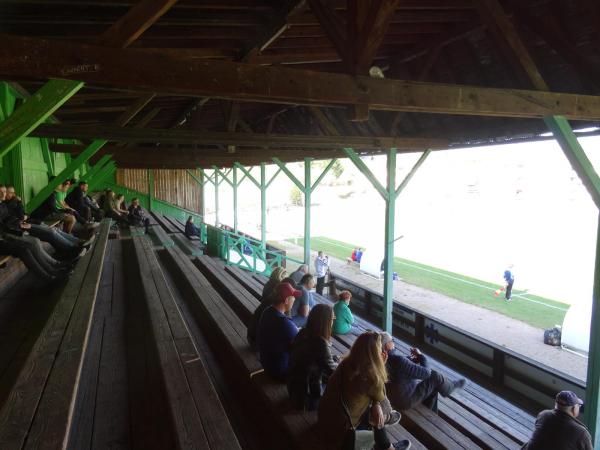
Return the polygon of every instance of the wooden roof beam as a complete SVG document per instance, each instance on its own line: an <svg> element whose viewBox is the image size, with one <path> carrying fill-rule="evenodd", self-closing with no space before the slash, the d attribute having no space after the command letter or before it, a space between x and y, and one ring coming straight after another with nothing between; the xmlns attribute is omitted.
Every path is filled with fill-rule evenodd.
<svg viewBox="0 0 600 450"><path fill-rule="evenodd" d="M234 145L242 147L256 147L275 146L293 148L340 148L344 147L363 148L392 148L421 150L425 148L446 148L448 144L446 140L434 138L406 138L379 136L372 137L354 136L338 136L296 135L223 132L214 132L187 130L140 129L111 126L99 126L55 125L45 124L38 127L33 134L38 137L72 138L77 139L99 139L111 141L172 144L225 145Z"/></svg>
<svg viewBox="0 0 600 450"><path fill-rule="evenodd" d="M384 79L275 67L220 61L199 61L157 52L151 55L132 49L112 49L69 42L43 40L3 35L0 50L0 78L8 79L23 78L58 78L78 80L93 84L173 95L204 96L246 101L300 105L314 105L340 107L364 104L375 110L437 113L467 115L540 118L550 115L561 115L574 120L600 120L600 97L585 95L509 89L501 89ZM163 75L165 66L169 66L169 77Z"/></svg>

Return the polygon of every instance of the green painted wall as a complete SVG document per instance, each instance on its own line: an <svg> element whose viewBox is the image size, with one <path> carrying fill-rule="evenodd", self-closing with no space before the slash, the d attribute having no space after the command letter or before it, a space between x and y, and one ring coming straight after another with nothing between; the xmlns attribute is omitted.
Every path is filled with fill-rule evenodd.
<svg viewBox="0 0 600 450"><path fill-rule="evenodd" d="M17 192L26 203L48 183L49 176L58 173L70 163L71 159L70 155L48 151L49 140L40 138L25 138L6 155L0 159L0 183L14 185ZM143 207L158 212L184 220L190 215L194 215L196 219L200 221L200 216L196 213L191 212L162 201L154 199L150 208L147 195L115 184L114 175L103 183L106 187L110 187L116 192L123 193L128 201L133 197L139 197ZM6 83L0 80L0 123L13 113L13 112L24 99ZM85 179L85 173L91 168L87 165L74 173L74 179ZM76 141L68 140L59 140L56 142L69 143L76 143ZM54 171L52 174L49 166L53 166Z"/></svg>
<svg viewBox="0 0 600 450"><path fill-rule="evenodd" d="M26 203L41 189L47 184L50 175L47 163L44 158L44 150L48 145L48 140L39 138L25 138L10 152L0 160L0 183L14 185L17 192ZM0 82L0 122L6 119L23 100L6 82ZM48 152L56 171L65 168L69 161L70 155Z"/></svg>

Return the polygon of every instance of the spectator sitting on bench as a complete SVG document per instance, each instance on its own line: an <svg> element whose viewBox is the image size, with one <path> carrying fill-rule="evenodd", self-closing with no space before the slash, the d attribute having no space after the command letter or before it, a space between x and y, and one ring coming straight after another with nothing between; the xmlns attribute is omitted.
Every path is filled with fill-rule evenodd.
<svg viewBox="0 0 600 450"><path fill-rule="evenodd" d="M10 215L7 205L4 202L6 191L5 186L0 186L0 254L10 255L20 259L30 271L43 279L49 281L53 281L69 274L70 270L70 262L59 262L46 252L37 238L27 235L22 227L21 222Z"/></svg>
<svg viewBox="0 0 600 450"><path fill-rule="evenodd" d="M258 350L256 344L258 327L263 313L265 309L272 305L274 293L271 289L269 294L265 297L261 297L259 306L257 308L254 312L251 320L248 326L247 331L247 340L250 346L254 350ZM296 286L292 279L288 277L281 280L281 283L289 283L296 290Z"/></svg>
<svg viewBox="0 0 600 450"><path fill-rule="evenodd" d="M356 262L356 258L357 250L355 247L352 252L350 257L346 259L348 264L353 264L351 263Z"/></svg>
<svg viewBox="0 0 600 450"><path fill-rule="evenodd" d="M187 220L185 226L185 233L186 237L190 238L196 236L201 237L201 232L200 228L195 225L194 222L194 217L190 215Z"/></svg>
<svg viewBox="0 0 600 450"><path fill-rule="evenodd" d="M104 212L104 207L106 200L108 192L113 191L109 188L108 188L103 191L102 192L98 198L98 202L97 203L101 211Z"/></svg>
<svg viewBox="0 0 600 450"><path fill-rule="evenodd" d="M134 197L128 209L128 220L131 225L139 227L143 226L146 233L148 232L149 218L145 217L145 212L141 206L138 198Z"/></svg>
<svg viewBox="0 0 600 450"><path fill-rule="evenodd" d="M350 332L354 323L354 318L349 306L350 301L352 296L350 292L346 290L339 293L338 300L333 307L335 315L335 318L333 326L333 333L340 335L346 334Z"/></svg>
<svg viewBox="0 0 600 450"><path fill-rule="evenodd" d="M88 186L86 181L81 180L66 196L65 201L68 205L70 207L76 211L84 220L89 221L91 220L91 211L89 207L85 204L85 199Z"/></svg>
<svg viewBox="0 0 600 450"><path fill-rule="evenodd" d="M289 394L295 408L301 410L316 410L325 384L337 366L330 352L332 329L332 325L334 317L332 307L324 304L318 304L311 310L305 327L297 335L292 345L287 384Z"/></svg>
<svg viewBox="0 0 600 450"><path fill-rule="evenodd" d="M428 368L426 357L416 348L412 348L410 358L405 357L395 349L392 336L385 332L381 334L383 346L388 356L386 365L389 376L387 387L388 397L393 407L401 411L410 409L421 404L437 413L438 393L445 397L449 396L455 389L463 388L467 381L462 378L456 381L451 381L441 374Z"/></svg>
<svg viewBox="0 0 600 450"><path fill-rule="evenodd" d="M405 440L391 444L385 427L401 420L397 411L391 411L386 422L385 404L386 400L385 387L387 376L385 361L387 355L383 350L380 333L367 332L360 335L353 344L348 357L344 358L328 381L325 391L319 403L317 428L322 438L333 448L345 448L344 443L353 429L364 430L355 432L356 442L362 448L381 450L408 449L411 445L410 441Z"/></svg>
<svg viewBox="0 0 600 450"><path fill-rule="evenodd" d="M582 400L578 398L576 394L570 391L561 391L556 396L554 409L542 411L537 417L533 434L531 438L522 448L522 450L593 450L592 440L589 432L584 424L577 419L583 404Z"/></svg>
<svg viewBox="0 0 600 450"><path fill-rule="evenodd" d="M119 209L115 194L112 190L107 190L106 195L104 202L104 213L105 217L110 218L114 220L120 225L128 225L129 223L127 217L128 212L123 212Z"/></svg>
<svg viewBox="0 0 600 450"><path fill-rule="evenodd" d="M258 328L258 344L260 360L265 372L273 378L284 381L287 377L291 345L298 332L297 328L286 314L290 311L295 299L303 293L293 288L290 283L280 283L275 290L272 305L266 308L262 314Z"/></svg>
<svg viewBox="0 0 600 450"><path fill-rule="evenodd" d="M50 244L58 253L66 259L70 259L83 256L86 252L82 249L89 246L93 239L90 239L86 241L64 232L54 227L51 227L45 224L24 224L26 217L21 199L16 194L13 186L6 186L5 203L8 209L10 219L13 223L15 229L22 231L26 231L32 236Z"/></svg>
<svg viewBox="0 0 600 450"><path fill-rule="evenodd" d="M115 198L116 198L116 203L117 207L122 214L128 215L129 211L126 204L124 195L122 194L117 194Z"/></svg>
<svg viewBox="0 0 600 450"><path fill-rule="evenodd" d="M305 326L310 312L315 303L311 291L316 285L313 274L305 274L301 279L299 288L303 294L294 303L290 312L290 316L297 327L301 328Z"/></svg>
<svg viewBox="0 0 600 450"><path fill-rule="evenodd" d="M290 276L292 279L296 284L300 284L302 279L309 271L308 265L304 264L303 264L298 267L296 271L293 272Z"/></svg>
<svg viewBox="0 0 600 450"><path fill-rule="evenodd" d="M78 223L87 229L92 229L97 227L100 223L90 222L91 218L83 215L75 208L68 203L67 200L68 192L70 188L75 182L77 180L69 179L62 183L60 191L59 189L56 194L57 202L57 207L61 207L66 210L75 217L77 223Z"/></svg>
<svg viewBox="0 0 600 450"><path fill-rule="evenodd" d="M71 211L63 207L61 198L64 199L63 193L64 194L69 183L70 182L64 182L56 187L55 189L36 210L31 213L31 219L38 222L59 220L63 226L63 230L68 233L71 233L76 222L76 218L71 212ZM50 177L49 181L51 181L56 177Z"/></svg>
<svg viewBox="0 0 600 450"><path fill-rule="evenodd" d="M90 208L90 212L94 221L100 222L103 218L103 213L98 203L86 192L86 194L84 198L84 201L87 207Z"/></svg>
<svg viewBox="0 0 600 450"><path fill-rule="evenodd" d="M276 286L279 285L286 276L286 270L282 267L277 267L273 269L273 270L268 281L264 285L260 301L262 303L271 296ZM293 286L295 287L295 283Z"/></svg>

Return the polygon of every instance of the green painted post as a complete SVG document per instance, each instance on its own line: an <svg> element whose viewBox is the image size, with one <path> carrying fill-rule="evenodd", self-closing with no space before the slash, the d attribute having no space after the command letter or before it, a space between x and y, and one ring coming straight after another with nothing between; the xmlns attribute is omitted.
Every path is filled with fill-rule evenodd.
<svg viewBox="0 0 600 450"><path fill-rule="evenodd" d="M261 246L264 250L266 247L266 188L267 190L266 181L266 163L260 163L260 181L261 203Z"/></svg>
<svg viewBox="0 0 600 450"><path fill-rule="evenodd" d="M153 211L154 189L154 174L152 169L148 169L147 171L148 185L148 207L149 211Z"/></svg>
<svg viewBox="0 0 600 450"><path fill-rule="evenodd" d="M219 227L219 195L218 188L220 183L218 179L218 173L217 169L214 169L214 178L215 200L215 227Z"/></svg>
<svg viewBox="0 0 600 450"><path fill-rule="evenodd" d="M383 322L382 326L384 330L391 334L393 322L392 319L393 297L393 273L394 251L395 216L396 194L395 196L396 153L396 149L390 149L387 158L387 195L385 213L385 230L384 269L384 283L383 316Z"/></svg>
<svg viewBox="0 0 600 450"><path fill-rule="evenodd" d="M234 166L232 170L233 170L233 181L232 185L233 191L233 203L234 225L234 232L237 233L238 231L238 203L237 190L238 186L237 173L237 167Z"/></svg>
<svg viewBox="0 0 600 450"><path fill-rule="evenodd" d="M38 193L35 196L32 200L27 203L26 208L27 212L30 213L40 206L43 202L51 193L60 184L65 180L71 177L75 171L83 164L89 160L101 147L105 145L107 141L102 140L98 140L92 142L79 156L69 163L65 169L64 169Z"/></svg>
<svg viewBox="0 0 600 450"><path fill-rule="evenodd" d="M310 266L310 257L311 245L310 241L311 235L311 196L312 192L311 183L311 166L312 158L305 158L305 169L304 192L304 200L305 202L304 207L305 211L304 218L304 263Z"/></svg>
<svg viewBox="0 0 600 450"><path fill-rule="evenodd" d="M17 144L22 138L27 136L30 132L47 119L54 112L70 98L83 87L84 83L79 81L57 80L50 80L34 94L20 107L10 116L0 124L0 159Z"/></svg>
<svg viewBox="0 0 600 450"><path fill-rule="evenodd" d="M595 266L594 277L593 298L590 331L589 354L587 373L586 391L585 400L586 406L583 416L583 420L587 425L591 434L594 448L600 448L600 418L598 412L600 408L600 357L597 356L600 351L600 248L600 216L599 216L597 233Z"/></svg>
<svg viewBox="0 0 600 450"><path fill-rule="evenodd" d="M96 176L105 165L108 164L111 159L111 155L104 155L92 168L91 170L86 173L85 178L88 183L92 182Z"/></svg>
<svg viewBox="0 0 600 450"><path fill-rule="evenodd" d="M585 400L586 406L583 416L583 420L587 425L592 436L592 440L595 448L600 448L600 353L600 216L599 221L596 246L596 253L591 323L590 328L589 357L588 362ZM600 209L600 179L592 164L577 139L569 123L563 116L544 117L544 121L551 130L573 168L590 194L596 206Z"/></svg>
<svg viewBox="0 0 600 450"><path fill-rule="evenodd" d="M106 177L106 176L114 171L116 167L113 162L109 162L103 166L96 174L92 179L88 181L88 186L90 191L94 191L102 182Z"/></svg>
<svg viewBox="0 0 600 450"><path fill-rule="evenodd" d="M206 183L205 178L204 171L200 171L200 176L201 198L201 206L202 222L205 222L205 203L206 205L205 187Z"/></svg>

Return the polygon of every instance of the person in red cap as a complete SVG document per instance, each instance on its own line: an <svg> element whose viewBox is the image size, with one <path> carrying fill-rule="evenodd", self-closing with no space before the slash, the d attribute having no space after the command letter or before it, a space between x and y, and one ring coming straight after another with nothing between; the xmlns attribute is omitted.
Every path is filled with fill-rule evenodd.
<svg viewBox="0 0 600 450"><path fill-rule="evenodd" d="M289 283L283 282L276 286L271 306L265 309L260 320L258 330L258 344L260 360L265 372L272 377L281 380L285 381L289 364L291 345L298 332L298 328L287 315L290 311L295 300L302 295L301 291L296 289Z"/></svg>
<svg viewBox="0 0 600 450"><path fill-rule="evenodd" d="M555 409L542 411L538 416L535 423L535 428L532 437L522 448L522 450L593 450L590 433L582 422L577 419L583 404L582 400L578 398L576 394L570 391L560 391L555 398Z"/></svg>

